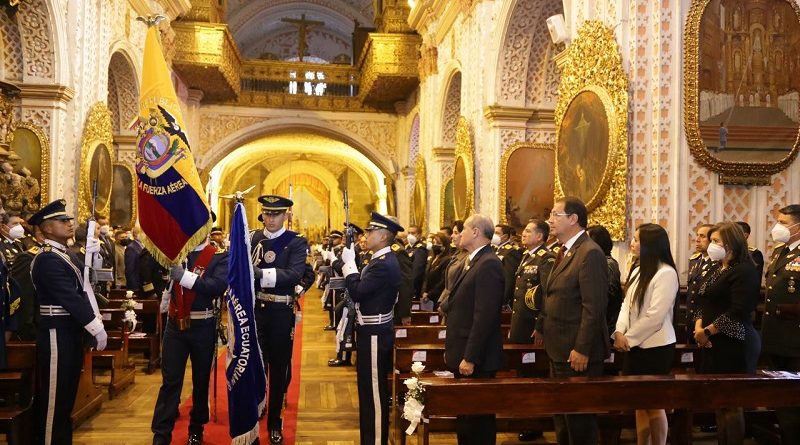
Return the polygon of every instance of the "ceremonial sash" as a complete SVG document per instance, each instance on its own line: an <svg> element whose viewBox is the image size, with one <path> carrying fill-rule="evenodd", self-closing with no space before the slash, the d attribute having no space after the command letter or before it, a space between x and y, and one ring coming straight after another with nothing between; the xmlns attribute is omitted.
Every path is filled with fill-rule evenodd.
<svg viewBox="0 0 800 445"><path fill-rule="evenodd" d="M174 285L175 291L175 298L170 300L169 315L172 318L176 318L179 322L182 320L188 320L191 311L191 307L196 297L196 292L191 289L184 289L177 280ZM209 243L199 254L191 271L201 277L205 273L217 249Z"/></svg>

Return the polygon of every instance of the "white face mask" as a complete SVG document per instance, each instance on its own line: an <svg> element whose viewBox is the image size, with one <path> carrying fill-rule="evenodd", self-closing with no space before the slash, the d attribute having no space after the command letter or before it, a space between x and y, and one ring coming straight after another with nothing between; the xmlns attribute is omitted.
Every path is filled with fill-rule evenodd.
<svg viewBox="0 0 800 445"><path fill-rule="evenodd" d="M99 227L100 234L104 235L108 234L109 230L109 226L107 225L103 225Z"/></svg>
<svg viewBox="0 0 800 445"><path fill-rule="evenodd" d="M428 251L432 251L433 247L433 246L432 242L427 242L426 247L426 248Z"/></svg>
<svg viewBox="0 0 800 445"><path fill-rule="evenodd" d="M788 227L785 225L780 223L776 223L772 229L771 234L773 241L780 243L784 243L788 242L791 237L790 228L798 224L794 224Z"/></svg>
<svg viewBox="0 0 800 445"><path fill-rule="evenodd" d="M491 243L492 245L499 246L501 243L501 237L497 234L496 233L492 236Z"/></svg>
<svg viewBox="0 0 800 445"><path fill-rule="evenodd" d="M412 246L416 244L417 240L417 238L415 235L409 234L407 237L408 244Z"/></svg>
<svg viewBox="0 0 800 445"><path fill-rule="evenodd" d="M67 245L68 247L72 247L75 243L74 239L71 238L67 240Z"/></svg>
<svg viewBox="0 0 800 445"><path fill-rule="evenodd" d="M16 240L22 238L25 234L24 228L21 224L17 224L9 229L9 237L14 240Z"/></svg>
<svg viewBox="0 0 800 445"><path fill-rule="evenodd" d="M711 242L707 248L707 252L710 259L714 261L720 261L726 256L726 252L725 248L713 242Z"/></svg>

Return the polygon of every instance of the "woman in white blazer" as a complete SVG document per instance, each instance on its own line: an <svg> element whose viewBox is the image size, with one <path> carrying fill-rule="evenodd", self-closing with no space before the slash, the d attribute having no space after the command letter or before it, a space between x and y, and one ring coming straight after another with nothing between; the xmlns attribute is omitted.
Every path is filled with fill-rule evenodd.
<svg viewBox="0 0 800 445"><path fill-rule="evenodd" d="M628 279L625 296L613 336L615 350L627 352L622 370L624 375L665 375L671 372L676 337L672 322L674 305L679 287L679 281L671 251L667 232L660 225L647 223L637 227L631 246L631 252L639 257L639 267L633 269ZM638 445L650 444L655 445L666 443L668 426L665 410L636 410L637 440Z"/></svg>

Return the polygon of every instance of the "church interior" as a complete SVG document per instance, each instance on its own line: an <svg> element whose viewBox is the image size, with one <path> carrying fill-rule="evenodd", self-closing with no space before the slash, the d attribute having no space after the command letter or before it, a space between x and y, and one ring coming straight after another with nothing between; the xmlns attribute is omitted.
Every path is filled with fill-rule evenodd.
<svg viewBox="0 0 800 445"><path fill-rule="evenodd" d="M27 218L52 200L64 199L77 224L95 214L109 220L112 227L130 230L137 224L137 128L147 27L140 18L164 15L157 29L181 109L193 158L217 225L228 234L233 216L231 194L254 187L243 199L250 229L260 227L261 195L286 195L295 202L287 226L318 246L331 230L342 230L346 220L366 228L372 212L396 216L401 224L431 235L477 212L520 233L531 218L547 220L559 197L576 196L586 204L589 224L607 228L624 279L632 264L631 243L639 225L656 222L666 230L681 285L687 284L698 226L725 221L744 221L750 225L749 245L769 258L775 245L770 233L783 207L800 202L800 77L800 4L793 0L6 0L0 5L0 196L3 214ZM323 290L315 289L304 299L303 328L295 330L295 386L289 388L284 425L285 442L305 445L358 443L358 400L353 368L327 368L333 353L333 334L321 329L328 321L318 302ZM111 392L118 375L96 369L83 396L104 399L76 417L74 444L150 444L149 425L161 376L141 354L132 354L136 383ZM748 443L779 443L780 434L768 429L750 433ZM432 443L456 443L455 429L431 430ZM514 425L498 433L498 443L520 444ZM695 443L715 443L714 429L695 428ZM184 404L173 444L186 439ZM228 443L224 425L212 440L206 427L206 443ZM636 443L636 436L625 426L620 443ZM532 443L556 443L550 432ZM392 443L401 443L401 429L392 432ZM181 401L192 395L187 378ZM415 433L402 440L421 444Z"/></svg>

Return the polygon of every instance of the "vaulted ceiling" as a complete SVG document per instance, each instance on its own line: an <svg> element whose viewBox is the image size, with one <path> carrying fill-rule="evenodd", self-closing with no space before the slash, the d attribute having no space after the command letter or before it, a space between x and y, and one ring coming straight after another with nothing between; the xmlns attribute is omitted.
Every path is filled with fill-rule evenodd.
<svg viewBox="0 0 800 445"><path fill-rule="evenodd" d="M290 59L298 55L298 27L280 20L285 18L300 19L303 14L306 20L323 22L323 24L310 27L307 34L307 56L330 62L336 57L342 54L352 56L352 35L356 20L361 26L372 27L374 22L374 11L373 0L309 0L305 1L291 0L229 0L227 11L227 22L243 56L249 58L267 58Z"/></svg>

